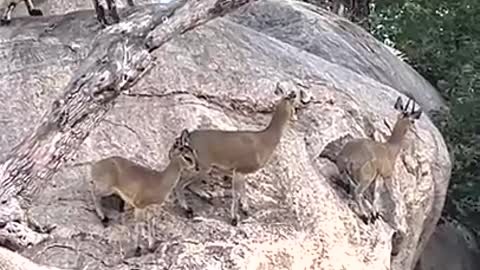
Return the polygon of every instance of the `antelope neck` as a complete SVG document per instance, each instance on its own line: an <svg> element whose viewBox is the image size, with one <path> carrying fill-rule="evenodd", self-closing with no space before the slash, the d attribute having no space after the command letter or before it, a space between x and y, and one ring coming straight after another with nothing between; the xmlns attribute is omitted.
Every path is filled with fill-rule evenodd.
<svg viewBox="0 0 480 270"><path fill-rule="evenodd" d="M391 152L394 156L397 156L401 148L404 139L406 134L406 130L400 126L399 122L397 122L393 129L392 133L388 139L387 143Z"/></svg>
<svg viewBox="0 0 480 270"><path fill-rule="evenodd" d="M180 164L178 159L175 158L171 160L167 166L163 171L159 173L157 178L158 180L162 180L160 184L160 185L162 189L173 184L172 181L173 179L175 183L180 174Z"/></svg>
<svg viewBox="0 0 480 270"><path fill-rule="evenodd" d="M277 145L280 139L289 119L289 113L282 105L278 105L276 109L268 126L264 130L260 132L264 144L273 146Z"/></svg>

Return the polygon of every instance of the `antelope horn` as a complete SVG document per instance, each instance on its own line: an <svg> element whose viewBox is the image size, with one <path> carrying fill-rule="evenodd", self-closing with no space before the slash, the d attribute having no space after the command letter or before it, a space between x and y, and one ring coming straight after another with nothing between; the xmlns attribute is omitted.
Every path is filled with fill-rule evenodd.
<svg viewBox="0 0 480 270"><path fill-rule="evenodd" d="M391 126L385 118L383 121L385 125L389 130L391 133L393 130Z"/></svg>
<svg viewBox="0 0 480 270"><path fill-rule="evenodd" d="M405 112L408 112L408 110L410 103L412 100L413 99L409 98L404 109L405 109Z"/></svg>

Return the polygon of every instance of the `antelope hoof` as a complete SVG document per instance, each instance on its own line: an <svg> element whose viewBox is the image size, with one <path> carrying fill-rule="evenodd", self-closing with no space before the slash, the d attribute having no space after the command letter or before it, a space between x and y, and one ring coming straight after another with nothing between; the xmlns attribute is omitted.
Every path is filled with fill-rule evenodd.
<svg viewBox="0 0 480 270"><path fill-rule="evenodd" d="M377 220L382 216L380 212L373 212L371 218L371 219L373 222L373 223Z"/></svg>
<svg viewBox="0 0 480 270"><path fill-rule="evenodd" d="M231 224L232 226L236 227L238 224L238 217L234 217L233 219L232 217Z"/></svg>
<svg viewBox="0 0 480 270"><path fill-rule="evenodd" d="M401 249L401 244L403 241L403 234L398 231L397 231L393 234L392 241L392 246L391 255L393 256L397 256L399 253Z"/></svg>
<svg viewBox="0 0 480 270"><path fill-rule="evenodd" d="M360 217L360 218L363 222L364 223L368 225L370 220L368 216L363 214L363 215L358 216Z"/></svg>
<svg viewBox="0 0 480 270"><path fill-rule="evenodd" d="M109 24L108 23L105 16L105 11L103 7L99 6L97 12L97 18L96 18L98 22L103 26L101 27L105 27Z"/></svg>
<svg viewBox="0 0 480 270"><path fill-rule="evenodd" d="M113 23L111 24L118 24L120 21L120 17L117 15L112 15Z"/></svg>
<svg viewBox="0 0 480 270"><path fill-rule="evenodd" d="M376 221L374 212L371 213L365 217L367 220L367 224L374 224L375 222Z"/></svg>
<svg viewBox="0 0 480 270"><path fill-rule="evenodd" d="M242 214L246 216L249 216L249 207L246 205L248 204L240 203L240 207L239 207Z"/></svg>
<svg viewBox="0 0 480 270"><path fill-rule="evenodd" d="M151 245L150 243L147 249L149 253L154 253L156 249L156 247L155 243L151 243Z"/></svg>
<svg viewBox="0 0 480 270"><path fill-rule="evenodd" d="M106 16L103 21L103 23L102 23L104 27L107 27L116 23L114 21L113 22L111 16L108 17Z"/></svg>
<svg viewBox="0 0 480 270"><path fill-rule="evenodd" d="M101 218L101 222L102 224L105 228L109 226L108 225L110 220L107 216L103 216L105 217Z"/></svg>
<svg viewBox="0 0 480 270"><path fill-rule="evenodd" d="M0 20L0 25L4 26L9 25L11 21L7 19L3 18L1 19Z"/></svg>
<svg viewBox="0 0 480 270"><path fill-rule="evenodd" d="M29 15L32 16L43 16L43 12L39 9L32 9Z"/></svg>
<svg viewBox="0 0 480 270"><path fill-rule="evenodd" d="M50 233L55 229L56 229L57 226L54 224L51 224L47 225L41 226L38 228L38 232L46 234L44 233Z"/></svg>
<svg viewBox="0 0 480 270"><path fill-rule="evenodd" d="M134 255L136 257L140 257L142 252L142 248L139 246L137 246L135 250Z"/></svg>
<svg viewBox="0 0 480 270"><path fill-rule="evenodd" d="M194 213L192 208L191 207L187 207L184 211L185 211L185 214L188 219L192 219L194 217Z"/></svg>
<svg viewBox="0 0 480 270"><path fill-rule="evenodd" d="M376 210L375 210L371 212L370 219L371 223L375 223L378 219L382 217L383 219L383 216L381 212Z"/></svg>

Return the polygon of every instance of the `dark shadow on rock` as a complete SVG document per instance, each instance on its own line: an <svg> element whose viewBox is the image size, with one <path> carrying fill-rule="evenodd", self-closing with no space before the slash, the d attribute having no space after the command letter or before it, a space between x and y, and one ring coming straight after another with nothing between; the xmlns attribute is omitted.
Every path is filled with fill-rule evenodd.
<svg viewBox="0 0 480 270"><path fill-rule="evenodd" d="M351 210L358 215L361 220L365 223L370 223L371 221L366 217L362 217L361 211L358 207L357 203L353 199L353 194L354 190L348 180L341 176L336 167L336 158L339 153L346 143L353 139L353 137L350 133L328 143L318 157L327 159L334 164L328 164L329 168L331 166L335 168L335 170L328 170L322 169L323 172L328 172L330 173L323 175L329 180L328 183L332 188L338 197L347 202L348 205ZM373 203L373 184L364 194L364 198L371 204Z"/></svg>
<svg viewBox="0 0 480 270"><path fill-rule="evenodd" d="M335 164L336 162L336 158L338 154L346 143L351 140L353 139L353 137L350 133L328 143L322 151L319 156L321 158L325 158L329 160L333 163Z"/></svg>
<svg viewBox="0 0 480 270"><path fill-rule="evenodd" d="M331 181L327 182L332 186L333 190L338 191L338 188L340 188L347 194L351 194L350 186L348 182L343 179L339 174L338 170L336 168L336 158L338 154L346 143L352 139L353 139L353 135L348 134L339 138L328 143L321 152L318 157L320 158L324 158L328 160L334 164L328 165L335 167L335 172L328 173L330 174L324 176ZM341 197L345 197L345 195L337 194ZM322 170L325 171L331 171L327 170Z"/></svg>
<svg viewBox="0 0 480 270"><path fill-rule="evenodd" d="M114 194L110 195L101 197L100 202L102 207L106 209L113 210L122 213L124 212L125 203L121 198L121 197L116 194Z"/></svg>

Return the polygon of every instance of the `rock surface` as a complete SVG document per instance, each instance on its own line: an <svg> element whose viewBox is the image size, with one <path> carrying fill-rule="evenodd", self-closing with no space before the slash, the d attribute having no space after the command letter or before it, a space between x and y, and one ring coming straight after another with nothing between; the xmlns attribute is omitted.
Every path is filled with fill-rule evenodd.
<svg viewBox="0 0 480 270"><path fill-rule="evenodd" d="M58 268L40 265L35 263L21 255L17 253L3 247L0 247L0 270L63 270Z"/></svg>
<svg viewBox="0 0 480 270"><path fill-rule="evenodd" d="M396 116L393 104L400 92L417 91L415 95L425 109L435 108L434 89L417 74L362 31L345 21L300 2L265 0L210 23L171 41L156 53L157 65L131 92L120 97L104 122L92 132L70 164L95 160L110 155L121 155L155 168L163 168L167 161L167 150L182 128L214 127L224 129L259 129L268 121L273 104L278 98L272 93L278 81L294 82L290 87L305 90L314 97L315 102L299 112L299 119L287 131L268 165L257 173L247 177L247 195L252 208L251 215L235 228L228 224L230 196L228 183L213 179L194 188L210 193L214 199L210 204L191 194L187 195L198 217L192 221L184 217L172 198L162 207L152 207L157 245L155 252L132 257L133 220L129 212L117 215L111 226L104 228L95 216L86 185L88 167L64 167L40 194L30 212L32 217L42 224L56 224L50 239L21 253L39 263L63 268L126 269L142 265L144 269L412 269L439 217L449 180L451 165L443 138L426 115L416 124L422 142L409 134L406 146L397 163L394 186L403 199L398 205L393 217L407 233L397 256L390 258L393 228L383 221L367 226L350 210L347 195L331 182L330 174L336 170L329 160L319 156L328 144L348 134L354 137L372 136L378 139L389 132L382 122L385 117L392 124ZM65 21L52 31L64 33L61 45L0 29L0 98L8 105L0 109L3 134L0 138L1 158L25 136L53 98L60 93L89 49L89 43L96 30L89 26L88 10L70 16L84 16L84 25L75 29ZM5 55L1 51L16 45L16 53Z"/></svg>
<svg viewBox="0 0 480 270"><path fill-rule="evenodd" d="M247 11L234 16L234 21L269 36L300 49L329 62L351 70L362 76L370 78L405 94L414 97L424 110L428 111L445 109L445 104L443 99L432 85L422 77L410 66L402 61L398 61L397 57L390 52L386 46L382 44L360 27L323 9L310 4L292 1L293 4L273 4L268 0L263 2L251 7Z"/></svg>
<svg viewBox="0 0 480 270"><path fill-rule="evenodd" d="M480 262L478 248L475 244L475 239L471 233L466 232L461 228L447 222L438 225L435 231L429 241L423 253L415 270L473 270L478 269Z"/></svg>

